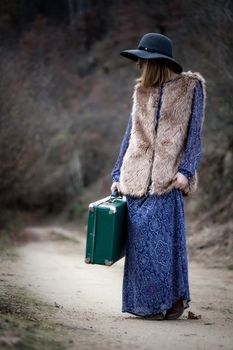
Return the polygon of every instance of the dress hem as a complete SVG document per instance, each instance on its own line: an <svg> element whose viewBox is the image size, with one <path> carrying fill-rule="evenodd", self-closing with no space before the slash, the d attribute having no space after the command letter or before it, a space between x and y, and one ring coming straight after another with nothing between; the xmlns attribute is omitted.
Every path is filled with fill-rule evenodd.
<svg viewBox="0 0 233 350"><path fill-rule="evenodd" d="M161 310L156 312L146 313L147 314L143 313L143 314L130 309L122 308L122 313L128 313L138 316L147 316L154 315L159 313L163 313L165 316L166 311L171 308L175 301L165 310ZM191 302L191 299L182 299L183 301L184 310L190 307L189 303Z"/></svg>

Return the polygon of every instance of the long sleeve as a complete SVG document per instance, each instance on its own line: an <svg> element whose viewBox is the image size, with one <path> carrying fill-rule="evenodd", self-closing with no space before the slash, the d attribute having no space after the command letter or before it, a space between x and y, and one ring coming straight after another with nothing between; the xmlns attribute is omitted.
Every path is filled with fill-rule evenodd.
<svg viewBox="0 0 233 350"><path fill-rule="evenodd" d="M132 110L131 112L128 120L128 124L124 135L120 146L118 157L112 170L111 175L112 179L114 182L118 182L119 181L120 173L120 169L122 164L123 158L128 147L130 134L132 126Z"/></svg>
<svg viewBox="0 0 233 350"><path fill-rule="evenodd" d="M198 80L195 86L192 104L192 110L191 115L189 120L188 131L183 153L178 169L179 173L180 172L188 178L193 177L199 165L201 157L201 133L203 121L203 94L201 82Z"/></svg>

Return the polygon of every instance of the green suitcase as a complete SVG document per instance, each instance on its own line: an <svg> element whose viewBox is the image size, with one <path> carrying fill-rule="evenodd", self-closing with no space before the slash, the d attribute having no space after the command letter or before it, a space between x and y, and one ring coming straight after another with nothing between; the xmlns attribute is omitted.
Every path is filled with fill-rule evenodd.
<svg viewBox="0 0 233 350"><path fill-rule="evenodd" d="M85 262L87 263L105 265L109 266L111 265L125 256L126 241L127 233L127 204L125 196L121 196L116 190L111 195L95 202L90 203L87 221L86 252Z"/></svg>

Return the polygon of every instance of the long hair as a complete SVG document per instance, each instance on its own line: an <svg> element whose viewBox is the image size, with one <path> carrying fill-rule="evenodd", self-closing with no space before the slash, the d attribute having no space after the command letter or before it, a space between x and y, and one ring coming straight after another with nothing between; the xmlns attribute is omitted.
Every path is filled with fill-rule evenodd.
<svg viewBox="0 0 233 350"><path fill-rule="evenodd" d="M136 82L140 82L141 85L144 89L152 87L161 84L167 80L169 80L171 76L174 72L172 65L167 61L158 59L150 59L152 60L144 59L140 59L136 62L141 72L141 76L137 79L136 78Z"/></svg>

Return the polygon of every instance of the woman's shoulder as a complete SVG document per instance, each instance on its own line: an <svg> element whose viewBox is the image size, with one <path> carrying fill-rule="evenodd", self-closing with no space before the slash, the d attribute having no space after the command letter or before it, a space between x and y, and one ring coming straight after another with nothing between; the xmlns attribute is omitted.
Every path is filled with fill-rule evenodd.
<svg viewBox="0 0 233 350"><path fill-rule="evenodd" d="M194 87L196 92L198 90L201 91L204 98L205 100L206 98L206 80L200 72L193 72L190 70L181 73L186 81L187 83L187 85L190 85L193 89Z"/></svg>
<svg viewBox="0 0 233 350"><path fill-rule="evenodd" d="M183 72L180 74L182 75L188 80L195 80L198 84L198 80L203 85L205 86L206 84L206 80L203 75L199 72L195 71L197 72L192 72L191 70L187 70L189 71Z"/></svg>
<svg viewBox="0 0 233 350"><path fill-rule="evenodd" d="M186 78L190 82L194 82L191 84L194 88L194 90L196 98L194 101L200 101L200 96L202 96L203 102L203 110L205 110L207 96L206 87L206 80L200 72L193 72L190 70L186 72L182 72L182 73Z"/></svg>
<svg viewBox="0 0 233 350"><path fill-rule="evenodd" d="M151 95L150 94L154 92L154 87L144 88L143 87L140 81L137 81L134 86L133 89L133 96L132 94L133 99L137 98L147 98Z"/></svg>

